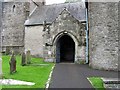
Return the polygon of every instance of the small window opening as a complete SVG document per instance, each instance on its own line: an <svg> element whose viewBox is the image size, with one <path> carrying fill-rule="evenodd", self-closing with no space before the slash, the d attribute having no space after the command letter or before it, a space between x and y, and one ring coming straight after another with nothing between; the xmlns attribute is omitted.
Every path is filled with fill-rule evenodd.
<svg viewBox="0 0 120 90"><path fill-rule="evenodd" d="M15 10L15 5L13 5L13 13Z"/></svg>

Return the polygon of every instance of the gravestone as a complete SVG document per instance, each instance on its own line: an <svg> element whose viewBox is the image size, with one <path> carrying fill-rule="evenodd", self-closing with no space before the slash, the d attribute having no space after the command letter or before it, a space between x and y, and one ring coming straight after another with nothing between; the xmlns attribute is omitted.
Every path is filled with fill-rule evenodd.
<svg viewBox="0 0 120 90"><path fill-rule="evenodd" d="M27 64L30 64L31 62L31 54L29 49L26 53L26 58Z"/></svg>
<svg viewBox="0 0 120 90"><path fill-rule="evenodd" d="M22 56L21 65L24 66L26 65L26 56L24 52L23 51Z"/></svg>
<svg viewBox="0 0 120 90"><path fill-rule="evenodd" d="M11 54L10 51L10 47L6 47L5 55L6 54L7 55Z"/></svg>
<svg viewBox="0 0 120 90"><path fill-rule="evenodd" d="M10 68L10 74L17 72L16 71L16 60L14 52L12 52L12 54L11 58L9 62Z"/></svg>

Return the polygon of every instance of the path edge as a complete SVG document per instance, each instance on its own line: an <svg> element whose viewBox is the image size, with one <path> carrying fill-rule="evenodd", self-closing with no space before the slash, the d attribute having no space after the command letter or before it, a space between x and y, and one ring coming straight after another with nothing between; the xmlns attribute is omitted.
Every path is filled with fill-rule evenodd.
<svg viewBox="0 0 120 90"><path fill-rule="evenodd" d="M50 71L49 77L46 83L45 90L47 90L49 88L51 79L53 72L53 71L55 67L55 63L53 67L52 65L51 73Z"/></svg>

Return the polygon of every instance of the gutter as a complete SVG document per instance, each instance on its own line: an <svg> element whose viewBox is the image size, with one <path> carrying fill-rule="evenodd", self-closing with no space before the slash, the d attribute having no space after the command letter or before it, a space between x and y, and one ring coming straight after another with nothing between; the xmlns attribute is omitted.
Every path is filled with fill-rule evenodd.
<svg viewBox="0 0 120 90"><path fill-rule="evenodd" d="M85 29L86 33L86 64L90 63L89 62L89 55L88 57L89 53L89 41L88 28L88 0L85 0L85 8L86 20L86 31Z"/></svg>

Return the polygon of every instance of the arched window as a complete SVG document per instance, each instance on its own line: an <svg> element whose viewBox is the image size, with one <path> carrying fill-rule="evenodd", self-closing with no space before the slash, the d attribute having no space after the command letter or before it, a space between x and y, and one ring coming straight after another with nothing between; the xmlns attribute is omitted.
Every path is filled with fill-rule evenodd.
<svg viewBox="0 0 120 90"><path fill-rule="evenodd" d="M15 5L13 5L13 13L15 10Z"/></svg>

